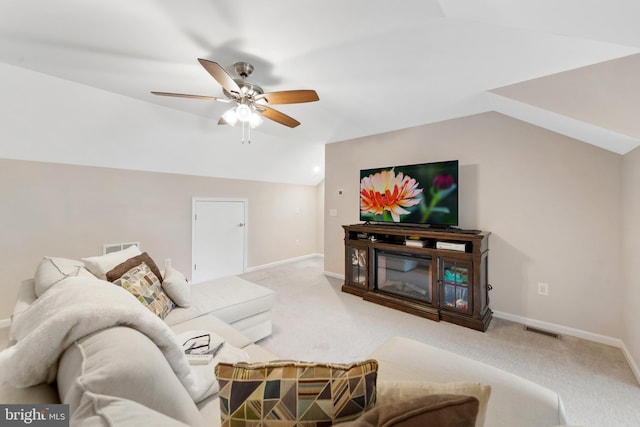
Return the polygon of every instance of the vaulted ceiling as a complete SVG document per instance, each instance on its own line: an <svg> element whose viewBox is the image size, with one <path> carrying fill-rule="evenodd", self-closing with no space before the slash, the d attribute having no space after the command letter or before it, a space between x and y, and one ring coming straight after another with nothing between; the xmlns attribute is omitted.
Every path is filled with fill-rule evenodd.
<svg viewBox="0 0 640 427"><path fill-rule="evenodd" d="M323 144L489 111L497 111L622 154L640 145L640 25L640 2L633 0L404 0L328 0L322 1L280 0L273 2L253 0L138 0L129 2L108 0L23 0L0 2L0 62L109 93L154 106L154 111L173 110L195 117L199 130L184 130L191 138L181 142L185 157L179 170L168 166L175 156L158 154L159 171L165 161L168 171L312 184L321 180L323 157ZM320 102L274 106L302 123L293 129L268 121L252 131L252 144L241 145L241 129L217 125L218 117L230 107L225 103L153 96L151 90L224 97L219 84L201 67L196 58L211 59L230 69L235 61L248 61L256 67L251 79L268 91L295 89L316 89ZM201 161L210 152L201 147L216 145L217 172L205 172ZM100 102L100 96L86 98L86 103ZM158 112L158 121L172 116ZM283 167L262 167L272 161ZM185 126L185 121L177 120L175 126Z"/></svg>

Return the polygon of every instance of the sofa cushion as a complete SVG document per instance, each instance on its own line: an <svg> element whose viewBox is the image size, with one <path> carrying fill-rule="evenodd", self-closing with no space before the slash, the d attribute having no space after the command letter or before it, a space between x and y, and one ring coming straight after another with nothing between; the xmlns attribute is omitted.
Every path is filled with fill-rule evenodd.
<svg viewBox="0 0 640 427"><path fill-rule="evenodd" d="M100 331L77 341L62 354L59 363L57 375L57 383L61 401L70 405L70 412L73 413L80 405L84 393L88 392L131 400L189 425L200 425L201 417L195 404L187 391L172 370L169 364L156 345L145 335L131 328L120 326Z"/></svg>
<svg viewBox="0 0 640 427"><path fill-rule="evenodd" d="M275 303L274 291L235 276L229 276L191 285L191 304L189 308L175 307L164 320L168 325L174 325L205 314L212 314L224 321L231 324L259 313L270 311Z"/></svg>
<svg viewBox="0 0 640 427"><path fill-rule="evenodd" d="M191 305L191 288L185 276L180 272L171 266L170 265L166 267L164 277L162 281L162 287L171 299L180 307L187 308Z"/></svg>
<svg viewBox="0 0 640 427"><path fill-rule="evenodd" d="M477 382L458 382L438 383L423 381L406 381L378 380L377 405L392 405L428 395L442 394L472 396L478 400L478 408L475 426L480 427L484 425L487 407L491 392L491 387Z"/></svg>
<svg viewBox="0 0 640 427"><path fill-rule="evenodd" d="M327 426L333 423L356 418L375 404L376 394L377 363L374 359L361 362L348 364L328 364L286 361L248 364L243 362L234 364L220 363L216 366L216 374L220 387L219 395L221 416L223 425L234 425L239 422L248 427L267 424L271 421L291 421L290 425L305 427Z"/></svg>
<svg viewBox="0 0 640 427"><path fill-rule="evenodd" d="M248 337L254 342L257 342L262 339L269 336L273 332L272 321L272 313L271 310L268 311L261 312L232 323L233 327Z"/></svg>
<svg viewBox="0 0 640 427"><path fill-rule="evenodd" d="M133 401L116 397L85 392L81 400L80 406L71 414L70 425L81 427L110 427L114 426L123 427L155 427L159 426L168 427L188 427L188 425L142 405Z"/></svg>
<svg viewBox="0 0 640 427"><path fill-rule="evenodd" d="M106 273L121 263L128 259L141 254L141 252L136 245L131 245L125 249L100 256L89 257L81 258L86 268L97 277L102 280L106 280Z"/></svg>
<svg viewBox="0 0 640 427"><path fill-rule="evenodd" d="M134 296L146 307L155 314L164 319L174 306L173 303L163 290L158 278L150 269L144 261L139 265L135 266L126 272L118 279L113 282L115 285L120 286L129 292Z"/></svg>
<svg viewBox="0 0 640 427"><path fill-rule="evenodd" d="M74 276L87 277L94 277L85 267L83 262L81 261L57 257L51 257L45 256L38 265L34 274L35 290L36 296L40 296L51 287L65 278Z"/></svg>
<svg viewBox="0 0 640 427"><path fill-rule="evenodd" d="M438 394L433 394L385 405L378 405L355 420L335 425L342 427L426 427L430 426L439 427L474 427L479 405L478 401L475 397L469 396Z"/></svg>
<svg viewBox="0 0 640 427"><path fill-rule="evenodd" d="M111 282L113 282L119 278L132 268L146 262L147 265L160 281L162 284L162 276L154 260L145 251L142 254L132 257L117 265L106 273L106 279Z"/></svg>

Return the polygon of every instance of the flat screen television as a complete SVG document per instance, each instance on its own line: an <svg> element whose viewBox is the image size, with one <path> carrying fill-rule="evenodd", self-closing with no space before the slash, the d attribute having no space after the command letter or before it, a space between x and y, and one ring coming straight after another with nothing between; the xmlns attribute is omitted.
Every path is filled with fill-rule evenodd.
<svg viewBox="0 0 640 427"><path fill-rule="evenodd" d="M458 160L360 170L360 221L371 222L426 224L437 227L458 226Z"/></svg>

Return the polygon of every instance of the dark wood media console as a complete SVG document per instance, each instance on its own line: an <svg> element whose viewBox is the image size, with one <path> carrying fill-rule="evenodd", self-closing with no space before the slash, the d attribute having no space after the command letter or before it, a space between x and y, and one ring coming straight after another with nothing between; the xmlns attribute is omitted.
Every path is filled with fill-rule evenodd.
<svg viewBox="0 0 640 427"><path fill-rule="evenodd" d="M488 260L488 248L489 232L468 232L453 229L445 231L423 227L405 226L398 224L360 224L343 226L345 233L345 281L341 291L360 296L365 300L437 321L442 320L485 332L493 316L489 307Z"/></svg>

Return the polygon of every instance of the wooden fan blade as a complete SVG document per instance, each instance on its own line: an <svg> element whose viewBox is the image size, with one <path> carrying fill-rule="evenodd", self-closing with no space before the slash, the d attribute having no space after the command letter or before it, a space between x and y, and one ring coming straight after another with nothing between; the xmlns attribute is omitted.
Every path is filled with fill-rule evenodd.
<svg viewBox="0 0 640 427"><path fill-rule="evenodd" d="M228 124L224 119L223 117L220 117L217 124L220 125L228 125Z"/></svg>
<svg viewBox="0 0 640 427"><path fill-rule="evenodd" d="M204 59L199 58L198 60L200 63L219 84L226 90L230 92L240 93L240 88L230 75L226 72L222 66L215 62Z"/></svg>
<svg viewBox="0 0 640 427"><path fill-rule="evenodd" d="M285 114L276 110L271 108L264 105L259 105L258 109L261 114L269 119L286 126L293 128L301 124L300 122Z"/></svg>
<svg viewBox="0 0 640 427"><path fill-rule="evenodd" d="M301 103L318 101L319 97L315 90L291 90L287 91L281 91L266 93L255 96L255 100L264 99L271 104L284 104Z"/></svg>
<svg viewBox="0 0 640 427"><path fill-rule="evenodd" d="M225 102L226 103L232 101L228 99L215 97L198 95L197 95L174 93L151 91L152 94L162 96L179 97L184 98L188 98L206 100Z"/></svg>

